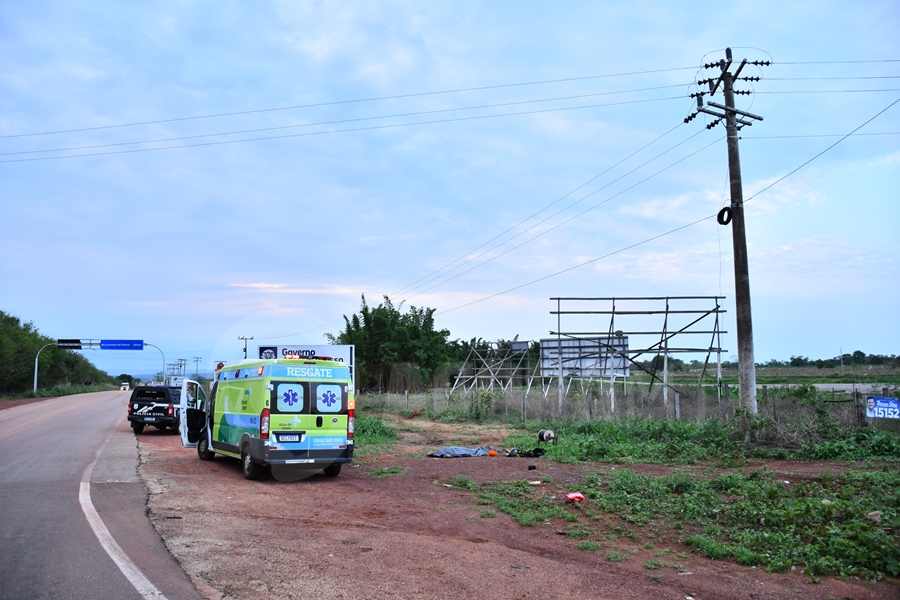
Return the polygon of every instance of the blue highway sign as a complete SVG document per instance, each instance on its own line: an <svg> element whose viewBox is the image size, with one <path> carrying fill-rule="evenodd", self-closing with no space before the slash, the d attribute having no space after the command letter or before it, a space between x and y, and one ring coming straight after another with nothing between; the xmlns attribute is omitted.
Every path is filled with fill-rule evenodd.
<svg viewBox="0 0 900 600"><path fill-rule="evenodd" d="M143 350L144 346L143 340L101 340L101 350Z"/></svg>

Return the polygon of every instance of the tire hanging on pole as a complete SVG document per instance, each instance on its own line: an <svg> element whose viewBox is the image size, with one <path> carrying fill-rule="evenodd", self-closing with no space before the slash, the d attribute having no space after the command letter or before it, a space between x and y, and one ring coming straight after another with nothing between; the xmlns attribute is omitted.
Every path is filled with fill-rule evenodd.
<svg viewBox="0 0 900 600"><path fill-rule="evenodd" d="M732 218L732 209L729 207L723 207L719 212L717 216L717 222L721 225L727 225L731 222Z"/></svg>

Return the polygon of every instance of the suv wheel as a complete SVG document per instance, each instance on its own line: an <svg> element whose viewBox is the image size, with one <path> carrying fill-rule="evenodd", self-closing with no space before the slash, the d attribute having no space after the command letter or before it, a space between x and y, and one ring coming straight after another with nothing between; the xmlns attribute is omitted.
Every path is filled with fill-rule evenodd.
<svg viewBox="0 0 900 600"><path fill-rule="evenodd" d="M135 434L139 434L143 432L144 428L144 424L142 423L133 422L132 424L132 428Z"/></svg>

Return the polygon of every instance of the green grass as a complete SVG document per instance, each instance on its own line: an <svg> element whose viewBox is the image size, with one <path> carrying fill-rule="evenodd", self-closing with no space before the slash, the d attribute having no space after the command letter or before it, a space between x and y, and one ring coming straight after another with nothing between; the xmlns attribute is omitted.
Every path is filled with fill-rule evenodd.
<svg viewBox="0 0 900 600"><path fill-rule="evenodd" d="M686 465L709 461L721 461L721 466L745 466L749 458L764 459L837 460L900 460L900 435L872 428L841 429L824 417L819 425L821 439L804 443L792 452L784 448L747 447L736 422L724 424L715 419L693 422L627 417L627 418L590 421L529 421L515 425L523 431L512 434L502 444L508 448L530 449L538 445L533 431L552 428L558 435L558 444L544 444L544 458L564 462L653 463L657 464Z"/></svg>
<svg viewBox="0 0 900 600"><path fill-rule="evenodd" d="M355 418L355 431L354 436L356 448L371 446L384 446L393 443L397 437L396 431L387 424L381 417L377 416L362 414L358 414Z"/></svg>
<svg viewBox="0 0 900 600"><path fill-rule="evenodd" d="M395 466L390 467L381 467L377 469L365 474L369 477L376 478L385 478L394 476L400 474L405 471L405 467Z"/></svg>
<svg viewBox="0 0 900 600"><path fill-rule="evenodd" d="M783 483L766 470L749 473L728 473L704 477L689 477L684 473L655 477L627 469L589 476L582 485L570 485L568 489L581 491L588 501L583 505L569 505L537 492L526 481L479 485L478 503L494 505L524 527L555 519L579 524L568 533L573 537L604 534L600 526L580 520L588 508L615 516L620 524L607 527L614 536L639 541L646 525L652 520L666 522L675 534L683 530L703 532L684 535L683 541L702 555L714 559L729 559L743 565L762 567L770 571L783 571L799 565L811 577L831 573L877 580L885 574L900 575L900 545L895 531L900 522L900 472L892 470L825 475L815 482ZM882 522L875 523L865 516L878 509Z"/></svg>
<svg viewBox="0 0 900 600"><path fill-rule="evenodd" d="M805 443L793 450L766 451L744 445L743 436L734 424L628 418L595 421L529 422L520 425L523 429L503 442L505 446L529 449L537 446L534 430L553 428L559 436L559 444L543 444L547 452L541 460L577 463L616 463L616 470L594 472L582 481L537 488L524 481L479 484L459 475L448 484L453 488L475 492L484 519L497 513L507 514L523 527L547 523L584 544L627 538L639 546L679 539L703 556L776 571L799 568L812 577L827 574L862 577L871 580L900 575L900 473L895 466L900 457L900 435L870 428L840 429L825 419L819 424L819 441ZM782 458L857 461L856 471L821 476L785 484L766 469L743 473L751 459L777 455ZM370 443L389 444L395 439L391 428L377 417L358 422L356 435ZM672 473L662 476L643 475L626 467L633 462L675 465ZM561 497L568 491L581 491L587 500L582 504L566 504ZM678 468L705 462L717 469L705 471ZM865 517L874 510L880 512L880 523Z"/></svg>

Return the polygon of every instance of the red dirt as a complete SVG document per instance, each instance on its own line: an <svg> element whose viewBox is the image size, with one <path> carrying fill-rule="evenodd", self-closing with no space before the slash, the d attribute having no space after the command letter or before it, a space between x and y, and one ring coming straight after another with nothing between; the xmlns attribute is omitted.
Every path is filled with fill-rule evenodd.
<svg viewBox="0 0 900 600"><path fill-rule="evenodd" d="M182 448L178 436L152 430L140 436L141 474L150 490L149 515L171 551L207 597L264 598L519 598L670 599L898 598L897 582L871 583L825 576L818 585L798 572L770 574L729 562L708 560L692 552L671 535L661 532L648 549L645 530L637 542L625 537L602 541L600 551L579 551L580 540L559 533L571 524L546 522L523 528L502 512L486 519L475 493L446 486L457 475L478 483L548 479L553 482L535 487L562 500L568 483L581 483L589 472L626 468L660 475L670 469L656 465L564 465L540 459L496 457L437 459L423 457L441 445L497 445L506 433L503 429L399 420L398 427L406 430L390 452L362 454L335 479L317 473L289 483L269 478L254 482L243 479L238 461L218 456L213 462L201 462L194 451ZM766 465L782 479L809 477L840 465L781 461ZM401 467L401 473L383 478L372 477L380 468ZM609 562L605 557L612 548L626 556L621 562ZM654 571L644 567L651 558L665 564Z"/></svg>

